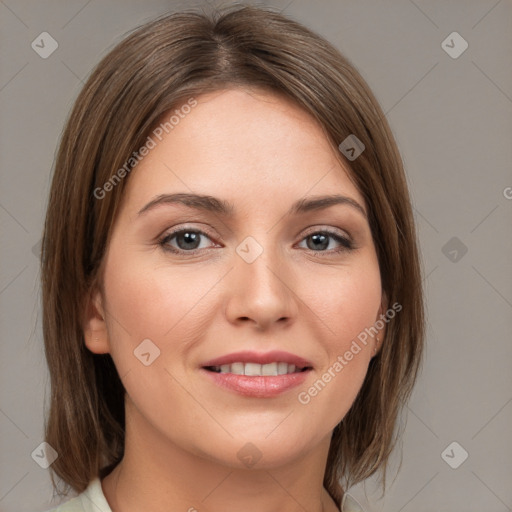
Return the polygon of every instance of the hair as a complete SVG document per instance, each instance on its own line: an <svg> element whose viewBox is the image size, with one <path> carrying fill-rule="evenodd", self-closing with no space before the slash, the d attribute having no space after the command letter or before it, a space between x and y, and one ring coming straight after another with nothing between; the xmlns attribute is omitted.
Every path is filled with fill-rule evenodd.
<svg viewBox="0 0 512 512"><path fill-rule="evenodd" d="M84 311L92 290L100 281L99 270L130 172L98 200L96 191L104 186L144 142L166 113L199 95L232 87L256 88L286 96L317 120L366 202L370 227L378 258L382 287L390 305L397 302L402 309L388 324L380 352L370 361L365 380L350 410L333 431L323 484L339 507L345 486L350 486L382 470L385 484L386 464L398 438L399 416L409 397L421 364L424 336L424 308L419 256L411 205L401 157L386 118L370 89L353 65L335 47L300 24L267 8L239 7L208 13L191 11L166 14L135 29L100 61L78 96L61 137L50 192L42 242L41 267L44 347L51 380L51 396L45 424L45 440L60 454L51 466L52 485L57 490L54 474L80 494L94 477L104 478L123 458L125 428L124 401L125 391L110 354L93 354L85 347L83 327ZM352 133L366 146L358 158L350 162L338 149L338 145Z"/></svg>

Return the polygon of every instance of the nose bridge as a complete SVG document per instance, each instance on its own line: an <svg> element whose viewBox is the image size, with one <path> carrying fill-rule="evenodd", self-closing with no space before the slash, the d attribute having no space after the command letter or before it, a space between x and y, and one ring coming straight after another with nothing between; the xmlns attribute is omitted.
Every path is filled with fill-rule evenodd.
<svg viewBox="0 0 512 512"><path fill-rule="evenodd" d="M240 318L249 319L261 325L277 321L283 318L292 318L296 313L296 306L293 291L293 286L288 282L290 274L286 269L290 267L284 261L285 256L280 246L274 242L271 234L267 233L247 237L236 247L234 259L234 267L231 277L228 305L228 315L232 321Z"/></svg>

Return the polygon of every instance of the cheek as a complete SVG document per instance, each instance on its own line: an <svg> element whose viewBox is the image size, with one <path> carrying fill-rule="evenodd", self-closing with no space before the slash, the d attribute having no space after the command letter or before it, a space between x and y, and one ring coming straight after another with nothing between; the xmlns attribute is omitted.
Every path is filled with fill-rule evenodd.
<svg viewBox="0 0 512 512"><path fill-rule="evenodd" d="M366 259L361 259L359 264L342 270L338 269L330 275L317 276L314 286L304 288L302 293L308 297L307 303L321 321L319 326L325 335L322 341L322 347L325 352L322 367L315 372L315 379L306 387L300 390L297 398L302 407L313 417L321 419L326 431L338 424L351 407L364 381L373 350L373 344L369 329L376 323L381 302L381 280L376 256L372 255Z"/></svg>
<svg viewBox="0 0 512 512"><path fill-rule="evenodd" d="M191 271L179 269L155 267L150 264L151 257L143 254L139 256L132 254L123 259L112 251L106 264L105 273L105 288L107 296L108 308L117 322L131 338L150 337L160 338L167 332L173 329L199 300L201 296L201 289L189 280L194 277Z"/></svg>
<svg viewBox="0 0 512 512"><path fill-rule="evenodd" d="M327 333L326 343L329 353L342 353L350 347L351 340L355 338L366 328L373 325L377 319L382 296L380 273L375 253L369 253L359 259L354 258L355 264L345 267L331 269L327 272L316 273L313 280L310 276L301 280L302 285L299 294L306 298L305 302L323 325L323 332Z"/></svg>
<svg viewBox="0 0 512 512"><path fill-rule="evenodd" d="M191 388L187 382L186 389L181 384L186 382L187 353L194 341L205 331L210 320L210 315L204 295L220 278L212 272L204 272L200 275L191 267L155 267L148 264L149 257L140 256L122 259L113 250L106 262L104 284L106 296L110 352L127 393L136 408L154 425L166 425L166 429L175 433L187 431L186 427L204 421L204 411L190 399ZM175 422L176 411L180 411L179 416L188 419L184 422Z"/></svg>
<svg viewBox="0 0 512 512"><path fill-rule="evenodd" d="M211 268L199 273L193 265L155 265L150 263L152 258L144 253L139 254L112 248L106 262L104 278L110 347L111 353L121 376L131 370L140 371L140 361L136 359L134 352L138 353L141 343L148 339L157 347L152 349L156 354L160 349L160 354L151 365L152 369L171 365L175 368L185 361L187 349L207 330L213 312L212 301L215 295L212 290L224 273ZM146 341L146 345L151 349L152 345Z"/></svg>

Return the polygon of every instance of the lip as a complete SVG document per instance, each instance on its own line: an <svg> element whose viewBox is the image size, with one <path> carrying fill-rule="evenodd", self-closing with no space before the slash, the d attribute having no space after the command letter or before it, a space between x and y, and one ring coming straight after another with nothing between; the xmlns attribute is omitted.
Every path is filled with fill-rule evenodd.
<svg viewBox="0 0 512 512"><path fill-rule="evenodd" d="M263 353L252 351L242 351L225 355L207 361L201 365L200 371L215 384L223 388L243 396L259 398L269 398L277 396L304 383L314 366L309 361L292 353L277 350ZM302 372L272 376L250 376L218 373L207 370L206 367L231 364L236 362L266 364L277 362L284 362L294 365L299 368L308 368Z"/></svg>
<svg viewBox="0 0 512 512"><path fill-rule="evenodd" d="M294 354L288 352L275 350L263 353L252 351L242 351L225 355L205 362L201 366L202 368L209 366L219 366L239 362L250 363L267 364L275 362L285 362L289 364L293 364L297 367L303 368L306 367L313 367L312 363Z"/></svg>
<svg viewBox="0 0 512 512"><path fill-rule="evenodd" d="M250 376L230 374L229 373L223 374L212 372L202 368L200 371L213 381L217 385L241 395L249 397L262 398L268 398L275 397L293 388L302 385L311 372L311 369L298 373L287 374L275 376Z"/></svg>

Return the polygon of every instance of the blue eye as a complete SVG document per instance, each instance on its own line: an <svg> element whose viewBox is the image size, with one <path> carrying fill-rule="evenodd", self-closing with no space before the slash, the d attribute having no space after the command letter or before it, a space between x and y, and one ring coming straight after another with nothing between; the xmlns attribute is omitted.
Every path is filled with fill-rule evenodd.
<svg viewBox="0 0 512 512"><path fill-rule="evenodd" d="M210 238L205 233L199 230L191 229L180 229L166 235L159 241L159 244L166 250L176 253L184 252L195 253L199 248L201 241L201 237ZM176 239L177 248L170 244L172 239Z"/></svg>
<svg viewBox="0 0 512 512"><path fill-rule="evenodd" d="M158 243L164 250L180 255L193 254L209 247L201 247L202 238L211 239L208 235L200 230L183 228L174 231L163 236ZM306 241L306 248L312 252L322 256L327 256L340 252L353 250L354 246L351 240L328 230L321 230L309 234L300 241ZM340 247L334 248L330 247L333 240Z"/></svg>
<svg viewBox="0 0 512 512"><path fill-rule="evenodd" d="M307 248L315 252L325 252L329 253L336 252L340 252L344 250L351 250L354 248L352 242L347 238L343 237L336 233L333 232L327 231L318 231L310 234L305 237ZM341 248L327 250L330 245L330 240L333 240L341 246ZM311 240L311 243L306 242Z"/></svg>

